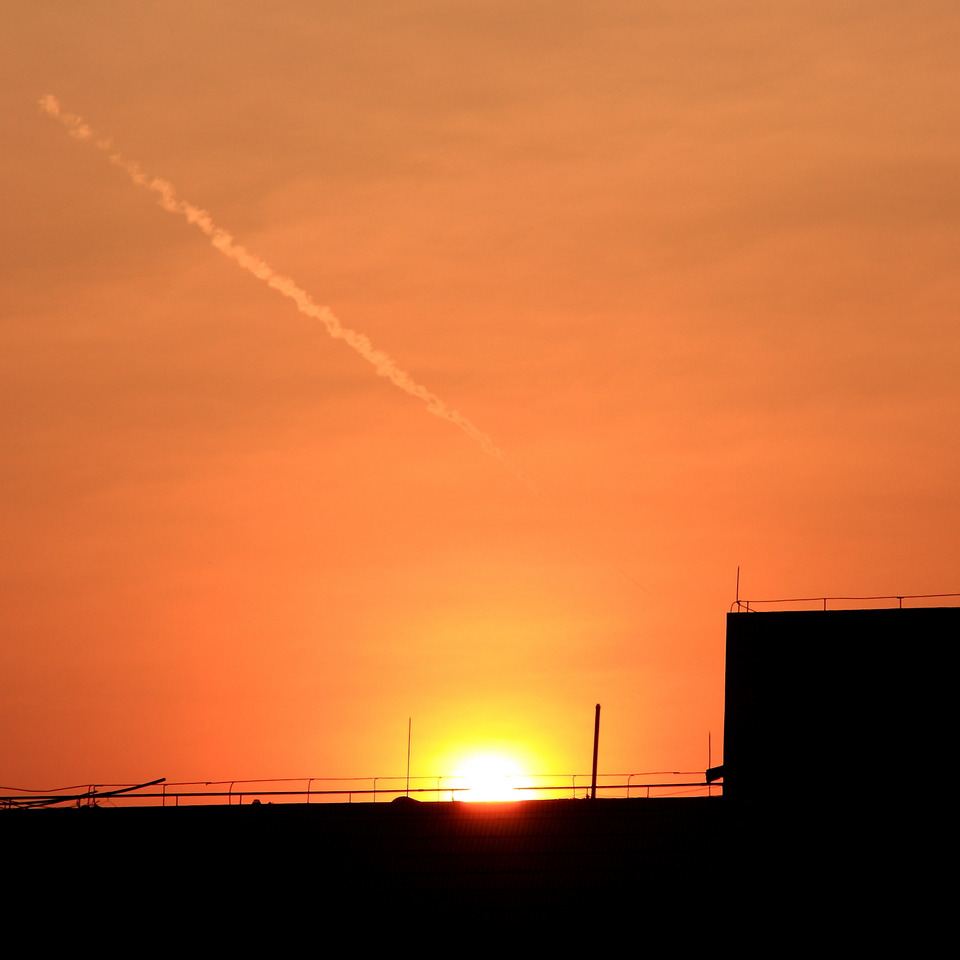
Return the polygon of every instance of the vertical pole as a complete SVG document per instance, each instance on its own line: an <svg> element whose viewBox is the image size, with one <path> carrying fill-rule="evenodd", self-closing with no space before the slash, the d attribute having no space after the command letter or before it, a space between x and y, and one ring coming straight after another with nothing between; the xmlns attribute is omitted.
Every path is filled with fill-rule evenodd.
<svg viewBox="0 0 960 960"><path fill-rule="evenodd" d="M591 799L595 800L596 796L598 756L600 721L600 705L598 702L595 709L595 723L593 749L592 778L591 783Z"/></svg>
<svg viewBox="0 0 960 960"><path fill-rule="evenodd" d="M408 734L407 757L406 782L406 796L409 797L410 779L410 764L411 744L412 722L412 717L408 719Z"/></svg>

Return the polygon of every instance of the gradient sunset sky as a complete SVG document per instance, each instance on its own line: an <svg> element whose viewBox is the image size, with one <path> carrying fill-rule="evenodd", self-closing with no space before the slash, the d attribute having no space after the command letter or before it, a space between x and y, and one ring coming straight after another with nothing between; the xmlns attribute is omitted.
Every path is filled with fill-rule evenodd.
<svg viewBox="0 0 960 960"><path fill-rule="evenodd" d="M496 2L55 2L7 0L0 32L2 497L0 501L0 782L41 787L74 782L394 774L404 770L408 716L414 717L414 774L447 773L475 750L502 750L535 772L588 770L594 702L604 706L601 766L608 771L703 770L709 730L717 761L722 730L724 620L741 566L741 595L752 597L931 593L960 590L960 219L960 10L955 2ZM48 93L190 202L480 428L535 485L538 495L464 432L388 382L321 325L214 249L207 238L39 108Z"/></svg>

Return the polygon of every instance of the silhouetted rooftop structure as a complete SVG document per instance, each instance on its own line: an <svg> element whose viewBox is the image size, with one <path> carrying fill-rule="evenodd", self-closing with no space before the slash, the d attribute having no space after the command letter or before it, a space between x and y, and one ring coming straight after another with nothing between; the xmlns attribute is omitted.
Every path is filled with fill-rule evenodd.
<svg viewBox="0 0 960 960"><path fill-rule="evenodd" d="M932 742L946 736L941 714L945 705L937 694L943 683L943 670L955 641L960 637L960 607L793 611L727 614L724 740L724 796L731 801L766 801L787 793L866 794L869 781L894 768L902 773L907 764L925 764Z"/></svg>
<svg viewBox="0 0 960 960"><path fill-rule="evenodd" d="M790 924L820 922L848 893L880 882L892 842L914 809L873 781L885 765L925 756L943 736L944 662L960 630L960 608L733 613L727 618L724 796L708 798L534 800L510 803L429 802L211 805L11 810L0 814L0 830L8 876L31 889L45 890L87 873L113 879L110 902L161 923L186 905L202 905L240 927L259 911L337 923L360 910L365 918L401 917L418 939L438 930L429 918L475 917L488 921L547 922L554 933L573 919L602 913L620 925L640 924L647 945L715 928L761 934L782 915ZM84 909L100 909L92 888L79 887Z"/></svg>

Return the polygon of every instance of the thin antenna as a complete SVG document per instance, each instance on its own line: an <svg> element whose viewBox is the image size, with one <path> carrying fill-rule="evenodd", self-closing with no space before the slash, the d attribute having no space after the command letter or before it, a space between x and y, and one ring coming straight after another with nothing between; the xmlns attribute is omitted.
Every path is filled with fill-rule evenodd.
<svg viewBox="0 0 960 960"><path fill-rule="evenodd" d="M594 732L593 755L591 790L591 799L596 800L598 757L599 735L600 725L600 713L601 707L598 702L595 711L595 727Z"/></svg>
<svg viewBox="0 0 960 960"><path fill-rule="evenodd" d="M410 781L410 764L411 746L412 724L412 716L408 720L408 733L407 756L406 781L406 796L409 797Z"/></svg>
<svg viewBox="0 0 960 960"><path fill-rule="evenodd" d="M737 568L736 583L736 605L739 613L740 604L739 599L739 589L740 571L740 567L738 564Z"/></svg>

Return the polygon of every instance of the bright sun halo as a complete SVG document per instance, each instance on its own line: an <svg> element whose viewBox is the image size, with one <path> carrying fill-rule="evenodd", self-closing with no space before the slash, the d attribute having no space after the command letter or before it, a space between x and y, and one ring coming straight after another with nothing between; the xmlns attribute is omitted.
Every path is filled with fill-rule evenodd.
<svg viewBox="0 0 960 960"><path fill-rule="evenodd" d="M519 765L510 758L494 754L474 755L463 762L457 770L457 776L463 779L461 785L467 789L457 798L469 801L505 801L520 800L525 796L525 792L518 792L516 788L526 786L527 782Z"/></svg>

